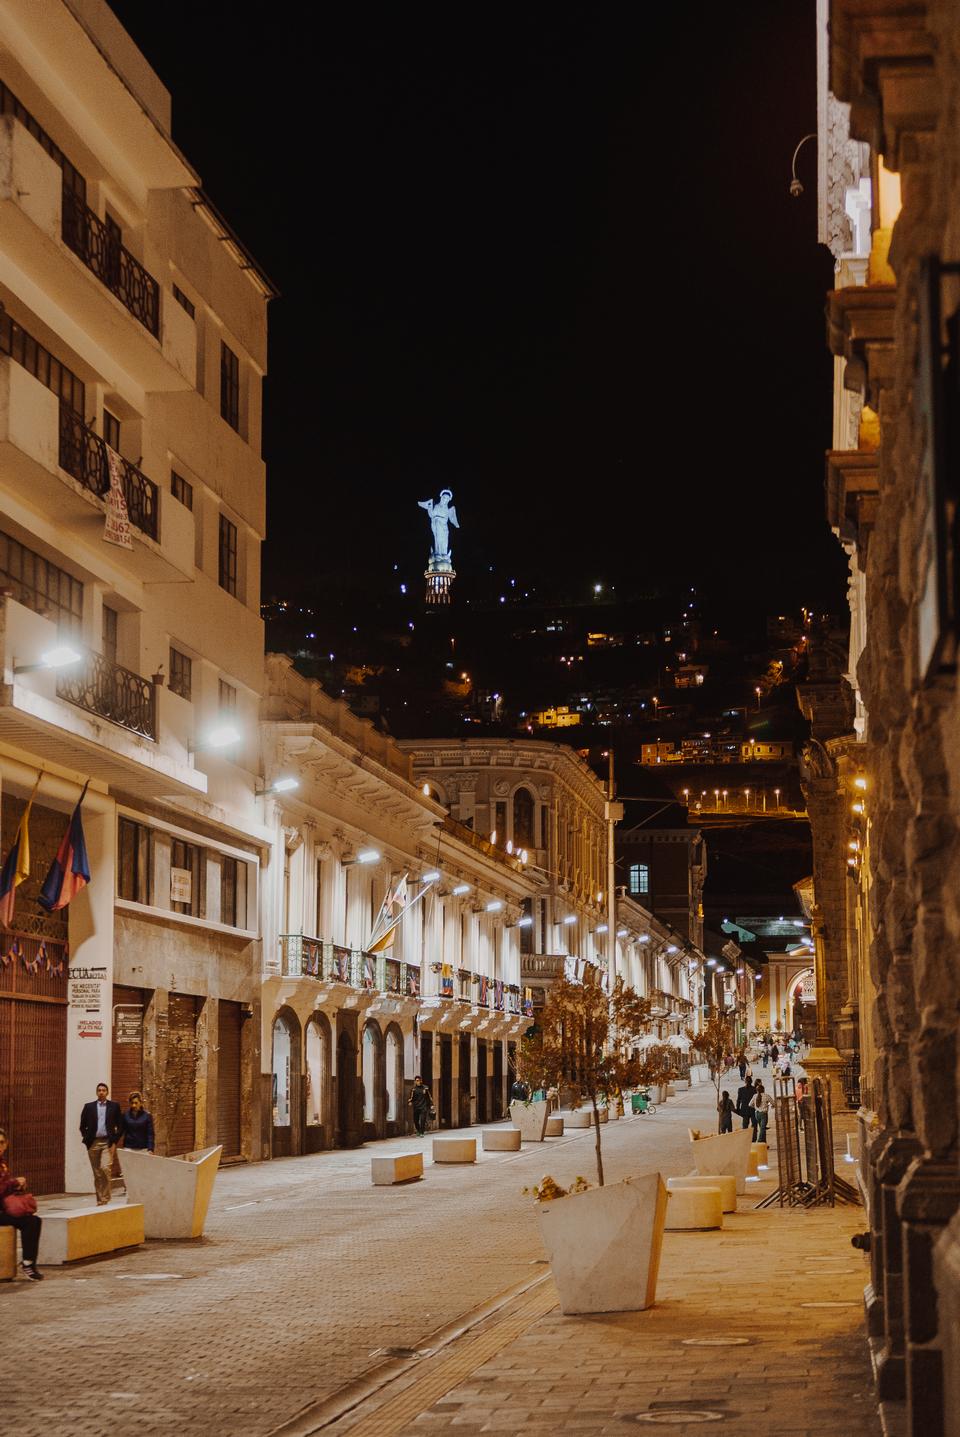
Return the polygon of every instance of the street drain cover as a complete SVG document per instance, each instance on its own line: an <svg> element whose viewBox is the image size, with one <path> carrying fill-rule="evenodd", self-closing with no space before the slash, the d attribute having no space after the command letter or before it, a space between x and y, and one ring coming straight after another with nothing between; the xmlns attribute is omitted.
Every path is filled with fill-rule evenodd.
<svg viewBox="0 0 960 1437"><path fill-rule="evenodd" d="M751 1345L752 1339L741 1336L707 1336L705 1337L695 1337L682 1340L682 1345L706 1347L720 1347L746 1345Z"/></svg>
<svg viewBox="0 0 960 1437"><path fill-rule="evenodd" d="M618 1420L636 1424L659 1425L690 1425L718 1421L735 1414L712 1409L667 1408L632 1414L621 1414Z"/></svg>

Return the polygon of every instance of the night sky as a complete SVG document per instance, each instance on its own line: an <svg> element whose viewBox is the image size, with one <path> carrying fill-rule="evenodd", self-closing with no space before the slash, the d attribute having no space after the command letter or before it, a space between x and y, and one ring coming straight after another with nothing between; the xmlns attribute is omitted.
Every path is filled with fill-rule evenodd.
<svg viewBox="0 0 960 1437"><path fill-rule="evenodd" d="M788 197L792 148L816 124L813 7L756 0L734 6L273 6L252 27L231 3L117 0L111 6L173 93L174 137L202 175L206 189L283 293L270 307L270 376L267 387L268 527L263 594L388 585L395 563L423 570L430 532L416 501L452 487L463 530L453 540L460 573L513 572L533 584L684 580L713 591L736 588L767 612L803 602L841 607L844 559L823 518L823 450L829 446L831 362L825 348L823 310L832 261L816 240L815 145L806 145L799 164L806 195Z"/></svg>

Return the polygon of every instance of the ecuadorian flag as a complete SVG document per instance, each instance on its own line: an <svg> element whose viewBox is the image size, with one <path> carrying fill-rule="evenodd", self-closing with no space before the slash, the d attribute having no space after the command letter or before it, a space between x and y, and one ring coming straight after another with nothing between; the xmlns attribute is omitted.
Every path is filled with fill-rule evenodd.
<svg viewBox="0 0 960 1437"><path fill-rule="evenodd" d="M38 784L33 793L25 808L18 827L15 838L0 872L0 924L7 928L11 926L14 912L16 888L30 876L30 855L28 823L33 800Z"/></svg>
<svg viewBox="0 0 960 1437"><path fill-rule="evenodd" d="M49 913L67 906L81 889L91 880L81 816L81 807L87 788L85 784L55 858L49 870L38 898L40 905Z"/></svg>

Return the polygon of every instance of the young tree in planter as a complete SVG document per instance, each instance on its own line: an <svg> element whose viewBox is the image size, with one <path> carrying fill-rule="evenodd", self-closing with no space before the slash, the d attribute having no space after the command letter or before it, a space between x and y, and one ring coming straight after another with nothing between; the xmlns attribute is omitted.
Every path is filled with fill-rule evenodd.
<svg viewBox="0 0 960 1437"><path fill-rule="evenodd" d="M725 1055L733 1050L733 1032L732 1025L723 1014L713 1013L698 1033L688 1028L685 1033L692 1046L707 1062L716 1091L718 1114L718 1132L720 1127L719 1108Z"/></svg>
<svg viewBox="0 0 960 1437"><path fill-rule="evenodd" d="M637 1081L640 1085L662 1087L668 1082L672 1069L670 1051L666 1044L658 1044L649 1045L642 1053L639 1062L639 1075Z"/></svg>
<svg viewBox="0 0 960 1437"><path fill-rule="evenodd" d="M562 1080L568 1081L592 1107L595 1137L598 1184L604 1186L601 1144L600 1099L609 1103L620 1098L624 1089L641 1083L642 1058L631 1056L631 1050L649 1026L651 1004L617 978L611 995L606 993L598 981L577 983L562 979L553 984L531 1036L522 1040L517 1064L524 1080L534 1089L555 1086Z"/></svg>

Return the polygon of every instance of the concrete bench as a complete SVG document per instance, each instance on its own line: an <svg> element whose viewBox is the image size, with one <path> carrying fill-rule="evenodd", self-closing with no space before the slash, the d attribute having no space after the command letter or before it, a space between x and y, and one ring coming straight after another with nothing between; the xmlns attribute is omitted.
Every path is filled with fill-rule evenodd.
<svg viewBox="0 0 960 1437"><path fill-rule="evenodd" d="M611 1106L608 1108L602 1109L601 1114L605 1113L607 1120L613 1121L618 1120L620 1116L618 1108L615 1106ZM604 1121L603 1117L601 1117L601 1121Z"/></svg>
<svg viewBox="0 0 960 1437"><path fill-rule="evenodd" d="M505 1152L517 1151L521 1149L522 1134L519 1128L487 1128L482 1131L482 1151Z"/></svg>
<svg viewBox="0 0 960 1437"><path fill-rule="evenodd" d="M665 1227L666 1231L720 1229L723 1225L722 1197L719 1187L670 1187Z"/></svg>
<svg viewBox="0 0 960 1437"><path fill-rule="evenodd" d="M762 1169L769 1167L769 1161L768 1144L764 1142L751 1143L751 1152L755 1154L757 1159L758 1167Z"/></svg>
<svg viewBox="0 0 960 1437"><path fill-rule="evenodd" d="M755 1145L751 1145L751 1147L748 1158L747 1178L759 1178L759 1160L757 1152L755 1150Z"/></svg>
<svg viewBox="0 0 960 1437"><path fill-rule="evenodd" d="M555 1137L562 1136L564 1132L565 1121L564 1117L558 1115L548 1116L545 1133L545 1137Z"/></svg>
<svg viewBox="0 0 960 1437"><path fill-rule="evenodd" d="M609 1113L606 1107L599 1107L599 1120L601 1124L609 1121Z"/></svg>
<svg viewBox="0 0 960 1437"><path fill-rule="evenodd" d="M16 1256L17 1252L16 1231L13 1227L3 1226L0 1230L0 1281L6 1281L13 1280L16 1276Z"/></svg>
<svg viewBox="0 0 960 1437"><path fill-rule="evenodd" d="M562 1120L567 1128L574 1129L585 1129L593 1126L593 1119L592 1110L588 1109L580 1109L564 1114Z"/></svg>
<svg viewBox="0 0 960 1437"><path fill-rule="evenodd" d="M140 1245L144 1242L144 1211L141 1203L117 1204L111 1203L105 1206L42 1213L42 1228L38 1258L39 1265L57 1265Z"/></svg>
<svg viewBox="0 0 960 1437"><path fill-rule="evenodd" d="M418 1151L397 1152L388 1156L371 1156L371 1180L374 1185L396 1185L416 1181L423 1178L423 1154Z"/></svg>
<svg viewBox="0 0 960 1437"><path fill-rule="evenodd" d="M732 1175L706 1175L692 1174L683 1177L669 1178L667 1184L668 1190L690 1187L699 1188L720 1188L723 1212L737 1212L736 1178Z"/></svg>
<svg viewBox="0 0 960 1437"><path fill-rule="evenodd" d="M476 1140L472 1138L451 1137L434 1137L432 1144L432 1156L434 1164L447 1163L458 1163L471 1164L476 1162Z"/></svg>

